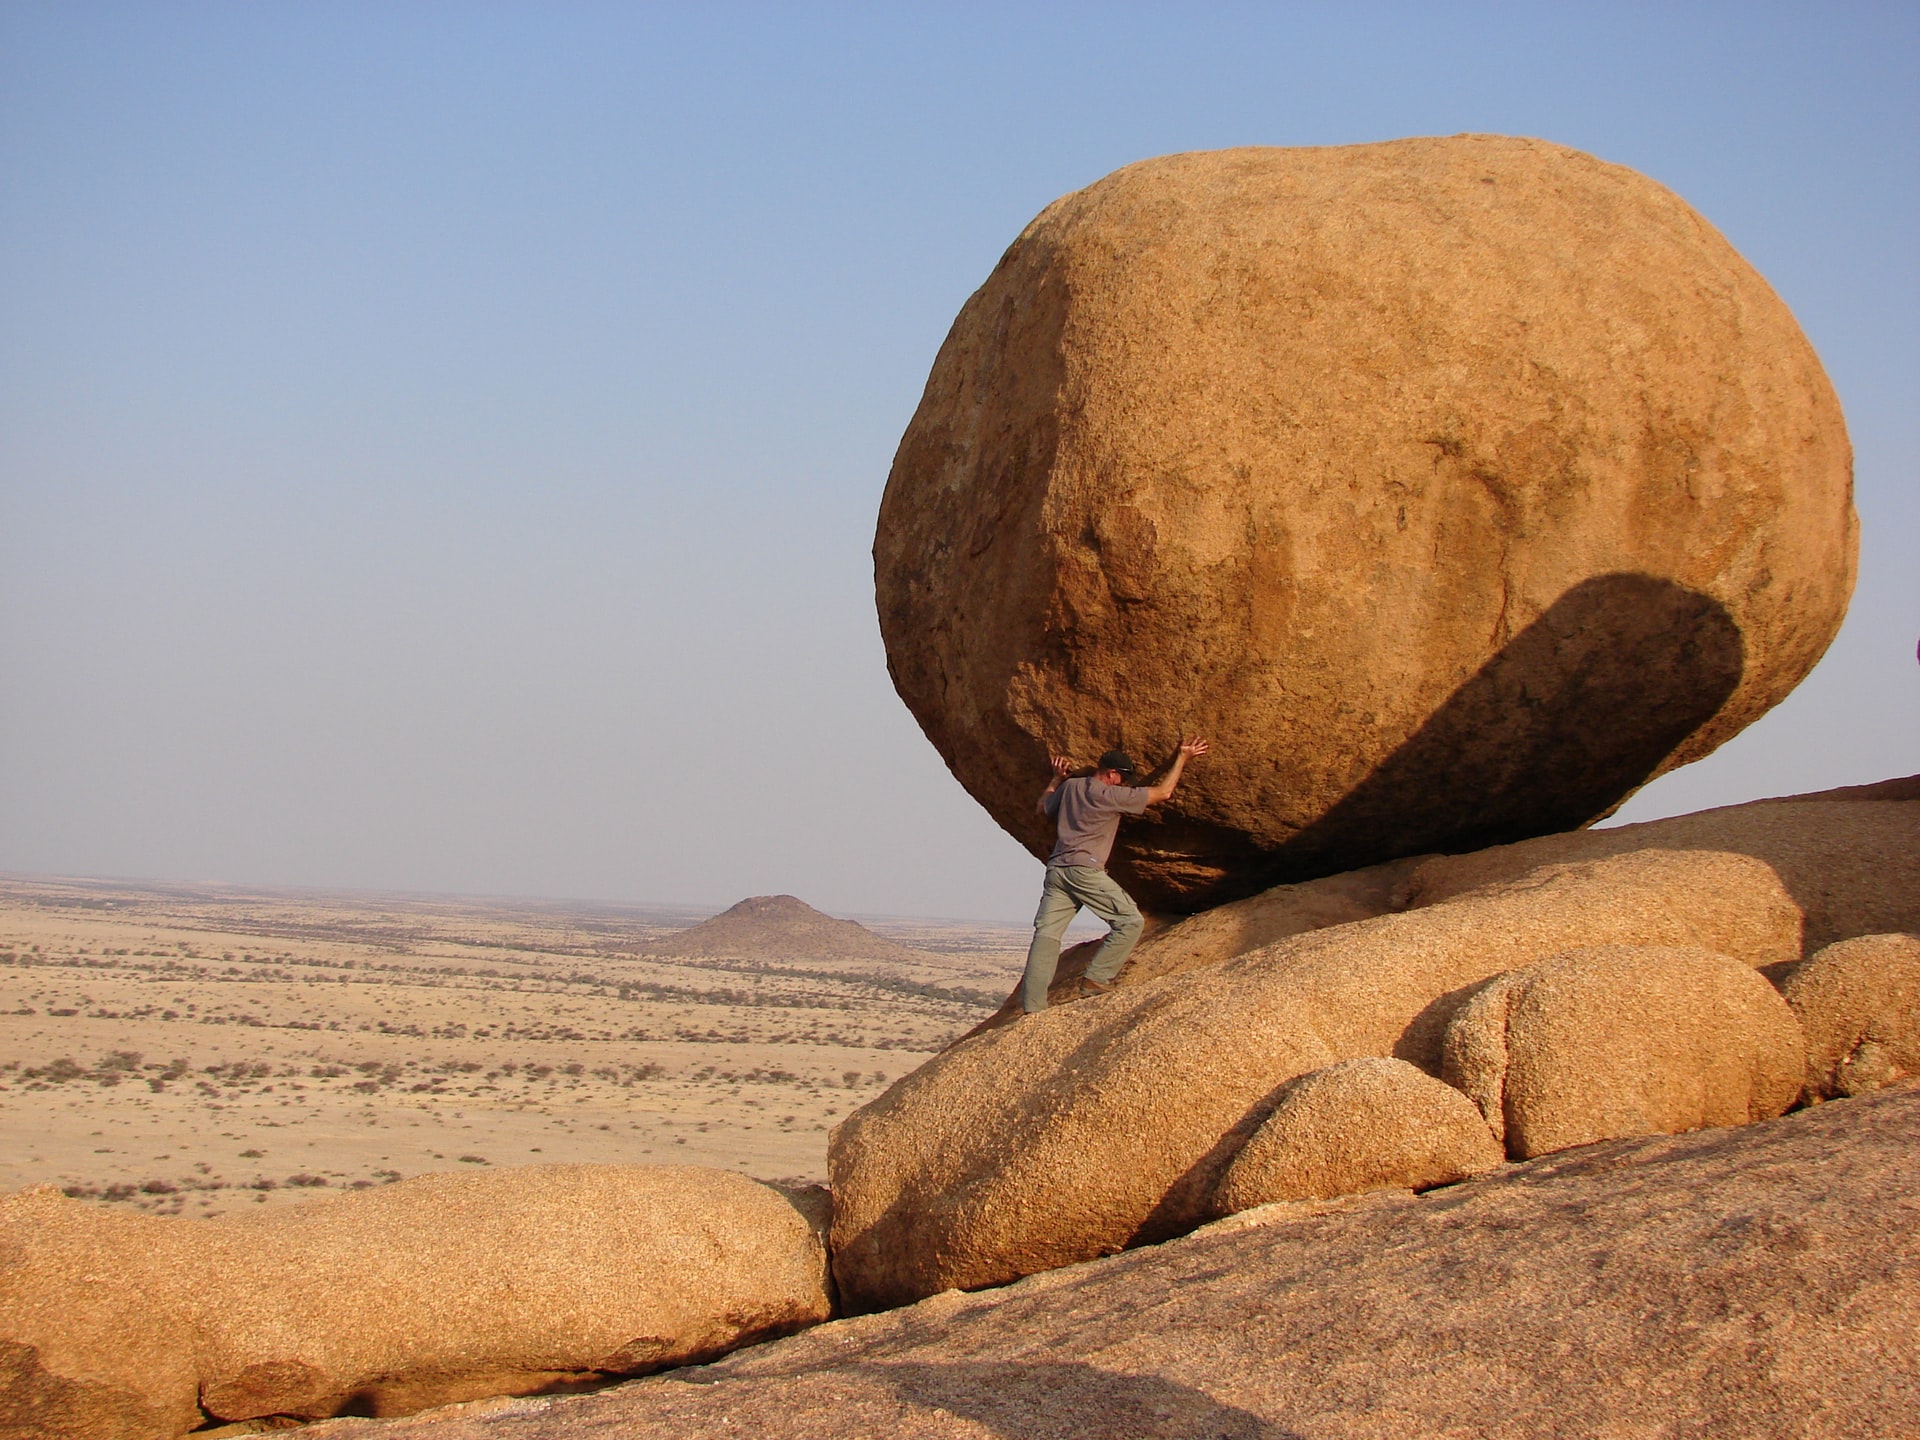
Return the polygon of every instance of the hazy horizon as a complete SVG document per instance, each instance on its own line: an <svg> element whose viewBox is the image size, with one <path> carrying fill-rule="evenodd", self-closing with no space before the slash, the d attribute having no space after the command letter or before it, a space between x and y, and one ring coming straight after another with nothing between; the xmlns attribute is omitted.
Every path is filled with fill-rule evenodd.
<svg viewBox="0 0 1920 1440"><path fill-rule="evenodd" d="M1918 772L1920 451L1920 10L1904 5L1466 6L749 8L17 3L0 3L0 871L153 882L722 908L750 894L791 893L836 916L1026 920L1040 868L960 790L890 688L873 612L870 541L887 468L953 315L1027 221L1050 201L1136 159L1194 148L1340 144L1467 131L1537 135L1629 166L1672 188L1726 235L1795 311L1839 392L1854 445L1863 560L1850 618L1825 660L1788 701L1711 757L1648 786L1621 821Z"/></svg>
<svg viewBox="0 0 1920 1440"><path fill-rule="evenodd" d="M554 895L294 884L255 884L203 878L76 874L0 870L0 881L63 884L98 888L120 894L139 891L183 897L233 894L290 897L329 897L441 904L452 903L585 913L599 911L646 917L658 923L672 916L673 923L688 927L733 908L745 900L768 897L744 895L725 901L637 901L587 895ZM839 911L831 917L875 924L949 924L975 928L1000 924L1025 932L1030 924L1030 917L1007 918L923 915L892 912ZM1105 927L1084 911L1074 923L1094 933L1104 933Z"/></svg>

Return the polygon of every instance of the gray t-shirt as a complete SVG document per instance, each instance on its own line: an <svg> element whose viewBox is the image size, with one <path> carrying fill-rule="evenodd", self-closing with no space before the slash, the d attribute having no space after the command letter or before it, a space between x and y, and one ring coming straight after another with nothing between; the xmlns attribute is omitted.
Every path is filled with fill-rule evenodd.
<svg viewBox="0 0 1920 1440"><path fill-rule="evenodd" d="M1095 776L1069 779L1042 801L1047 814L1057 819L1057 841L1047 863L1049 867L1074 866L1104 868L1110 854L1122 815L1141 814L1149 802L1150 791L1145 787L1111 786L1103 783Z"/></svg>

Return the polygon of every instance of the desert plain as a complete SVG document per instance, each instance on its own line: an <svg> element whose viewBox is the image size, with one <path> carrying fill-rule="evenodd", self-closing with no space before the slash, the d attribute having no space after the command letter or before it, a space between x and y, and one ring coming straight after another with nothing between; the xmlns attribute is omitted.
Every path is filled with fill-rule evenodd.
<svg viewBox="0 0 1920 1440"><path fill-rule="evenodd" d="M835 1122L988 1015L1018 975L1027 935L1015 926L873 918L867 927L905 950L873 959L759 933L752 956L652 954L711 910L165 885L0 875L0 1191L51 1182L73 1195L157 1214L207 1216L384 1183L431 1171L547 1162L674 1163L721 1167L769 1180L824 1181L827 1134Z"/></svg>

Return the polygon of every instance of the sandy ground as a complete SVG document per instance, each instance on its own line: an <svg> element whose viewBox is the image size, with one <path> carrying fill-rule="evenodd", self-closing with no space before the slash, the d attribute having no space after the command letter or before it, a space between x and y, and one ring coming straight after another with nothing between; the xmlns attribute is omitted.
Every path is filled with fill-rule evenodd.
<svg viewBox="0 0 1920 1440"><path fill-rule="evenodd" d="M823 1179L830 1126L990 1012L1017 977L1027 935L1011 927L868 920L869 927L921 953L905 966L800 954L757 960L650 958L646 946L707 912L355 895L149 887L0 876L0 1190L53 1182L73 1193L161 1214L209 1215L442 1169L537 1162L697 1163L772 1179Z"/></svg>

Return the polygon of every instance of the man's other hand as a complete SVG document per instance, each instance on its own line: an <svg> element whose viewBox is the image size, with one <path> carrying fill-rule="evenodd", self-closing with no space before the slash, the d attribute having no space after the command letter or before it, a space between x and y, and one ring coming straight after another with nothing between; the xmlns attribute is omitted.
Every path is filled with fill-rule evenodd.
<svg viewBox="0 0 1920 1440"><path fill-rule="evenodd" d="M1208 753L1209 743L1203 738L1196 737L1191 739L1182 739L1166 775L1157 783L1148 788L1147 804L1156 804L1164 801L1173 794L1182 776L1188 758Z"/></svg>

